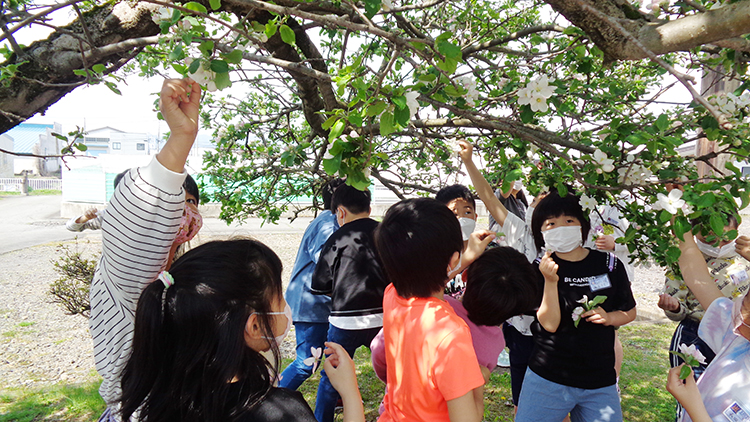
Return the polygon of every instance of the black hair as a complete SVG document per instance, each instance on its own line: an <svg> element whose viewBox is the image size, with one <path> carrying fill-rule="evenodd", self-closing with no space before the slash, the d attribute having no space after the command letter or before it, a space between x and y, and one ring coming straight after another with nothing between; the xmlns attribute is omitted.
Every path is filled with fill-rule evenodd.
<svg viewBox="0 0 750 422"><path fill-rule="evenodd" d="M526 197L522 190L519 190L516 195L516 199L520 201L520 202L524 204L524 206L528 207L528 202Z"/></svg>
<svg viewBox="0 0 750 422"><path fill-rule="evenodd" d="M468 313L469 320L478 325L497 326L512 316L524 314L534 310L540 305L541 293L537 281L537 271L524 255L510 247L497 247L486 251L469 266L466 273L467 281L462 303Z"/></svg>
<svg viewBox="0 0 750 422"><path fill-rule="evenodd" d="M541 228L545 220L565 215L577 218L581 224L582 241L587 239L590 229L590 223L588 217L584 212L580 204L578 197L570 187L568 194L564 197L560 196L557 190L553 190L537 204L532 216L531 228L536 248L539 252L545 244L542 234Z"/></svg>
<svg viewBox="0 0 750 422"><path fill-rule="evenodd" d="M131 170L129 169L127 169L117 174L114 179L114 187L116 188L122 179L125 175L127 173Z"/></svg>
<svg viewBox="0 0 750 422"><path fill-rule="evenodd" d="M220 421L233 420L240 414L256 406L269 392L279 364L279 351L274 341L269 342L276 358L273 365L245 343L245 327L249 317L256 312L264 336L273 339L271 302L282 295L282 262L272 250L258 241L246 239L209 242L189 251L174 263L169 271L175 283L167 289L160 280L154 281L143 290L136 309L132 354L123 372L121 408L122 420L128 420L140 407L140 420L145 422L162 421ZM230 387L240 389L242 398L234 405L227 405Z"/></svg>
<svg viewBox="0 0 750 422"><path fill-rule="evenodd" d="M324 210L331 210L331 203L333 194L340 185L344 184L345 180L341 178L334 178L329 181L322 186L321 190L321 194L323 201Z"/></svg>
<svg viewBox="0 0 750 422"><path fill-rule="evenodd" d="M469 189L465 186L461 184L456 184L442 188L438 191L435 197L435 199L445 205L448 205L452 201L456 199L463 199L470 203L473 208L476 209L475 198Z"/></svg>
<svg viewBox="0 0 750 422"><path fill-rule="evenodd" d="M348 185L343 184L335 189L331 201L331 210L335 212L339 206L343 206L350 212L354 214L360 214L370 210L371 198L371 193L367 188L363 191Z"/></svg>
<svg viewBox="0 0 750 422"><path fill-rule="evenodd" d="M451 257L463 249L463 243L460 225L454 214L443 204L434 199L424 198L402 200L389 208L375 232L375 245L387 274L400 296L405 298L414 297L430 297L434 292L444 290L448 277L447 272Z"/></svg>
<svg viewBox="0 0 750 422"><path fill-rule="evenodd" d="M193 178L188 173L183 184L183 187L186 192L189 193L195 197L198 203L200 203L200 192L198 188L197 184ZM114 179L114 187L116 188L126 173L130 172L130 168L116 175Z"/></svg>
<svg viewBox="0 0 750 422"><path fill-rule="evenodd" d="M196 183L194 179L188 174L187 175L183 184L183 187L186 192L192 195L196 198L197 203L200 204L200 192Z"/></svg>

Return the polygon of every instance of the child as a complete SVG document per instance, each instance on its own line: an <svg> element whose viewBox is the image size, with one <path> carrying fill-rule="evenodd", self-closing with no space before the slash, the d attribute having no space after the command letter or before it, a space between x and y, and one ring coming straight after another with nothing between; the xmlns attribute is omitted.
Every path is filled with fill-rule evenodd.
<svg viewBox="0 0 750 422"><path fill-rule="evenodd" d="M188 252L176 261L170 272L161 272L157 280L145 287L139 299L136 312L132 355L127 362L122 379L122 420L128 420L132 417L144 422L167 421L218 422L227 420L277 422L296 421L315 422L314 415L300 393L272 386L280 359L278 347L292 326L289 308L282 296L282 264L277 255L262 243L247 238L206 243ZM333 384L343 392L344 421L365 421L353 363L341 346L326 342L328 357L324 364ZM271 364L261 353L272 349L275 363Z"/></svg>
<svg viewBox="0 0 750 422"><path fill-rule="evenodd" d="M725 297L709 273L701 252L692 236L684 236L684 241L679 242L681 253L679 265L686 284L706 311L700 323L698 334L717 355L696 383L693 376L688 376L686 380L679 380L680 366L670 369L667 385L667 389L688 412L681 417L680 422L707 422L716 421L723 422L747 420L750 410L750 320L750 295L746 295L733 301ZM737 240L737 250L747 258L749 250L747 238Z"/></svg>
<svg viewBox="0 0 750 422"><path fill-rule="evenodd" d="M660 296L658 304L668 318L679 323L674 333L670 346L670 351L678 351L680 344L695 345L706 359L706 364L693 369L697 378L702 374L706 367L713 359L715 354L698 335L698 328L705 311L701 306L697 298L689 291L685 282L679 279L672 273L668 271L665 282L665 293ZM701 252L710 274L719 289L726 298L734 299L744 295L750 286L750 262L738 255L735 249L735 241L723 241L716 247L709 243L701 233L695 235L696 246ZM729 223L725 228L725 232L738 229L737 219L732 215L727 215ZM672 367L678 366L682 361L676 356L670 353L670 363Z"/></svg>
<svg viewBox="0 0 750 422"><path fill-rule="evenodd" d="M312 277L311 290L313 294L324 294L331 295L331 308L327 338L329 342L339 343L352 357L359 346L368 346L383 325L383 296L387 283L374 247L373 232L378 225L377 221L370 218L370 190L361 191L351 186L341 185L334 192L331 203L340 227L326 242L321 252L319 260ZM338 395L323 370L317 393L315 412L316 419L320 422L332 422Z"/></svg>
<svg viewBox="0 0 750 422"><path fill-rule="evenodd" d="M387 390L384 401L384 412L378 420L384 422L398 420L429 421L464 421L479 422L483 415L483 377L473 349L471 335L466 324L443 299L445 284L462 264L467 265L474 261L494 237L490 232L473 233L463 256L460 225L451 211L436 200L421 198L401 201L390 208L375 233L375 244L391 284L387 287L383 301L383 326L387 367Z"/></svg>
<svg viewBox="0 0 750 422"><path fill-rule="evenodd" d="M477 215L475 211L475 201L473 196L466 186L460 184L456 184L443 188L437 192L435 199L444 204L452 211L460 223L462 234L464 249L466 248L470 235L474 232L476 225ZM463 268L461 268L453 279L449 280L446 286L445 294L459 300L463 294L465 289L465 284L462 278L462 274Z"/></svg>
<svg viewBox="0 0 750 422"><path fill-rule="evenodd" d="M312 356L311 348L321 348L326 339L329 326L328 319L331 308L331 300L329 296L312 294L311 287L312 276L319 259L322 248L330 236L339 228L335 215L331 210L331 200L335 189L343 183L343 179L338 178L330 181L323 186L321 194L323 199L324 209L309 225L306 229L300 244L285 297L291 308L296 337L296 359L282 372L279 387L295 390L312 374L313 367L303 363Z"/></svg>
<svg viewBox="0 0 750 422"><path fill-rule="evenodd" d="M538 265L544 280L542 302L537 312L532 328L535 345L523 383L516 421L561 421L569 414L573 422L601 420L603 414L612 422L623 421L616 384L614 345L615 327L630 323L636 316L635 302L624 266L614 255L584 248L582 244L590 229L589 223L579 203L579 198L571 193L562 198L555 190L540 201L533 215L531 228L537 248L546 247L547 251ZM583 312L582 302L600 295L606 297L603 303L591 310Z"/></svg>
<svg viewBox="0 0 750 422"><path fill-rule="evenodd" d="M123 177L111 199L102 226L102 255L91 285L91 310L90 329L94 343L94 357L97 370L103 378L99 391L108 406L100 420L119 420L118 409L121 391L121 374L132 349L134 316L139 295L171 261L171 257L179 245L191 239L200 228L200 215L182 188L185 178L184 165L197 133L201 90L195 82L187 80L165 80L161 93L161 110L170 128L170 139L149 165L131 170Z"/></svg>
<svg viewBox="0 0 750 422"><path fill-rule="evenodd" d="M509 247L497 247L486 251L466 269L466 276L469 281L464 295L460 301L449 296L443 298L451 306L458 316L466 322L471 332L473 348L486 382L491 372L495 368L498 356L504 348L501 324L510 317L535 309L538 305L539 293L537 284L527 282L537 277L536 270L523 255ZM383 330L373 341L372 356L374 370L383 381L387 383L387 378Z"/></svg>

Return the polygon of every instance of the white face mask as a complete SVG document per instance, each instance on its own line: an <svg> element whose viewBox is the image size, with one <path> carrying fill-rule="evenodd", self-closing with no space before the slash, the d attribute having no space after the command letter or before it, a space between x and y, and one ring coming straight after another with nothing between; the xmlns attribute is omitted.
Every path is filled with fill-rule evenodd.
<svg viewBox="0 0 750 422"><path fill-rule="evenodd" d="M265 315L285 315L287 320L286 325L284 332L280 335L273 338L277 346L281 346L284 340L287 336L291 328L292 324L292 312L289 304L285 302L285 307L283 312L269 312ZM271 338L266 336L262 336L263 340L264 339L270 340Z"/></svg>
<svg viewBox="0 0 750 422"><path fill-rule="evenodd" d="M476 220L469 218L462 217L458 219L461 227L462 235L462 239L465 241L469 240L471 234L474 232L476 224Z"/></svg>
<svg viewBox="0 0 750 422"><path fill-rule="evenodd" d="M736 248L735 241L731 241L731 242L725 245L720 247L716 247L709 244L703 242L696 238L696 243L698 248L701 252L707 256L714 258L728 258L736 255Z"/></svg>
<svg viewBox="0 0 750 422"><path fill-rule="evenodd" d="M518 180L514 182L513 189L520 191L523 187L523 183L519 180Z"/></svg>
<svg viewBox="0 0 750 422"><path fill-rule="evenodd" d="M543 237L546 249L551 250L554 252L565 253L570 252L582 245L582 239L581 226L561 226L542 232Z"/></svg>

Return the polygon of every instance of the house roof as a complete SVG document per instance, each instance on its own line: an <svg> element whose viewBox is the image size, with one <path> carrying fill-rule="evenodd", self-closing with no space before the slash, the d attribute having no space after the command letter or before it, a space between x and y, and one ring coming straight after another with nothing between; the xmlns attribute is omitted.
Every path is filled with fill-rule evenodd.
<svg viewBox="0 0 750 422"><path fill-rule="evenodd" d="M23 123L4 133L14 139L14 152L21 153L32 153L33 146L38 143L41 135L45 135L47 129L54 129L54 124L48 124L26 123Z"/></svg>

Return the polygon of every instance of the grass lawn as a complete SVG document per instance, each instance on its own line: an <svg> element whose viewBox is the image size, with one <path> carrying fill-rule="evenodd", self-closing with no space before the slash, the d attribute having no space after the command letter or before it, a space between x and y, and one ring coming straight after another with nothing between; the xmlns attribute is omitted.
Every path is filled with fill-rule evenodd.
<svg viewBox="0 0 750 422"><path fill-rule="evenodd" d="M60 190L44 189L35 190L29 189L29 196L52 195L61 195L62 192ZM23 194L21 192L9 191L2 191L0 194L0 199L4 196L19 196Z"/></svg>
<svg viewBox="0 0 750 422"><path fill-rule="evenodd" d="M620 337L624 347L625 356L620 383L622 394L622 406L625 421L633 422L672 421L674 414L674 400L664 387L668 366L668 345L675 325L639 324L623 327L620 331ZM98 383L79 386L58 385L37 389L16 389L0 392L0 421L96 421L105 407L97 392ZM509 374L498 367L492 374L485 391L485 421L512 422L513 407L504 405L511 395ZM369 351L363 348L357 351L355 359L357 366L359 383L365 406L367 421L376 421L378 414L378 409L385 385L376 377L369 360ZM319 374L315 374L299 388L310 405L314 407Z"/></svg>

